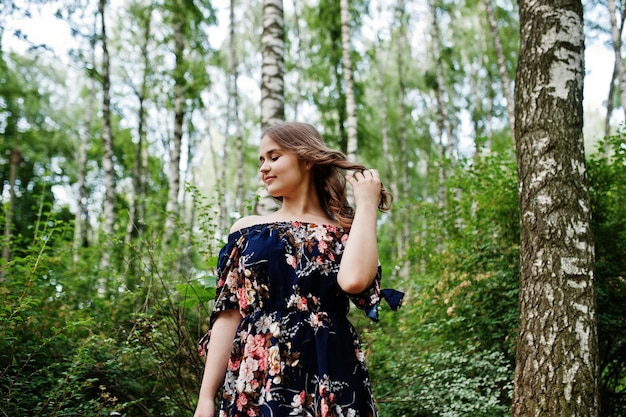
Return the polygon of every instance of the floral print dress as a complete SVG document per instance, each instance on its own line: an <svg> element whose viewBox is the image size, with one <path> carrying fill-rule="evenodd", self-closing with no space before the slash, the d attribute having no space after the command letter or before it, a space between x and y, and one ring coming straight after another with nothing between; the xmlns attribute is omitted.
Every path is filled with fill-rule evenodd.
<svg viewBox="0 0 626 417"><path fill-rule="evenodd" d="M210 326L220 311L238 308L243 318L235 335L222 389L219 416L263 416L267 417L292 416L316 416L372 417L377 415L361 345L355 330L346 317L350 299L372 319L378 321L377 305L383 297L394 310L400 305L402 293L392 290L380 290L380 270L372 286L361 294L349 295L342 291L337 282L337 273L348 234L340 227L297 222L280 222L249 226L231 234L219 254L216 298ZM210 331L201 339L200 352L206 353Z"/></svg>

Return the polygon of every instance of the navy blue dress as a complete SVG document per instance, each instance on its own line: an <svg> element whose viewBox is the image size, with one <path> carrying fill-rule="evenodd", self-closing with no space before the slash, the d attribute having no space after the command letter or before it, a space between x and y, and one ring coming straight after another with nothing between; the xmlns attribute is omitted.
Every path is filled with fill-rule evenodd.
<svg viewBox="0 0 626 417"><path fill-rule="evenodd" d="M378 320L377 306L383 297L394 310L400 305L402 293L392 290L380 290L380 267L373 285L361 294L349 295L342 291L337 282L337 274L348 234L340 227L297 222L280 222L254 225L232 233L219 255L216 298L211 320L211 326L219 312L238 308L243 318L237 329L222 389L219 416L256 416L375 417L377 413L362 349L357 333L346 317L350 299L373 320ZM210 331L201 341L201 351L206 352Z"/></svg>

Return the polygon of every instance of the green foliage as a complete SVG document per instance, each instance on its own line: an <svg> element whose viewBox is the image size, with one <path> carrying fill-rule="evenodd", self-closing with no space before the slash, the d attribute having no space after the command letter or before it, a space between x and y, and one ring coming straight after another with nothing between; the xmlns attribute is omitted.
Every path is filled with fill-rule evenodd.
<svg viewBox="0 0 626 417"><path fill-rule="evenodd" d="M414 416L444 416L448 417L465 416L507 416L509 412L509 404L511 400L508 396L512 393L511 370L510 365L502 353L486 351L482 352L442 351L424 355L414 355L413 360L389 370L399 376L400 385L393 389L394 401L385 401L384 395L379 402L382 415L395 416L409 415Z"/></svg>
<svg viewBox="0 0 626 417"><path fill-rule="evenodd" d="M626 411L626 329L626 313L623 307L626 303L626 226L626 133L622 130L615 136L607 138L599 146L599 150L609 149L611 155L607 157L599 152L588 162L590 189L593 217L592 223L596 245L596 287L597 291L599 355L600 361L602 414L608 416L624 415Z"/></svg>
<svg viewBox="0 0 626 417"><path fill-rule="evenodd" d="M411 210L423 230L414 240L410 255L414 275L409 283L397 284L407 293L401 311L383 316L380 327L364 327L363 336L371 350L368 359L382 416L447 416L504 416L508 414L511 400L517 318L518 238L516 173L514 163L509 157L495 154L456 165L447 181L448 187L445 202L423 201L415 203Z"/></svg>

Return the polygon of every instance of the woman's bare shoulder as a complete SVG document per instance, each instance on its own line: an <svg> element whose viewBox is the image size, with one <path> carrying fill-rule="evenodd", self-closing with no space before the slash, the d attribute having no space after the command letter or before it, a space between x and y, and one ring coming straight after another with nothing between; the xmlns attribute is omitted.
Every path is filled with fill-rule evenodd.
<svg viewBox="0 0 626 417"><path fill-rule="evenodd" d="M230 230L230 233L233 233L245 228L258 224L264 223L266 222L265 217L267 216L255 215L251 215L239 219L233 224Z"/></svg>

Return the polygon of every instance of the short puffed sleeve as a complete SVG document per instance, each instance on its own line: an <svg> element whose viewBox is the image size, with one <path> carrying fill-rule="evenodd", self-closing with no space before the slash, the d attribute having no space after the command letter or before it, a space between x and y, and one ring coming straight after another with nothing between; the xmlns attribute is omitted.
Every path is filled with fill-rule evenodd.
<svg viewBox="0 0 626 417"><path fill-rule="evenodd" d="M378 322L379 318L378 310L381 299L384 299L393 311L396 311L401 305L404 293L393 289L380 289L381 283L382 269L379 263L377 274L373 282L369 287L360 293L356 294L347 294L356 307L364 311L364 312L369 318L375 322Z"/></svg>
<svg viewBox="0 0 626 417"><path fill-rule="evenodd" d="M239 233L230 234L228 241L222 248L219 253L216 271L216 292L214 305L209 322L209 330L200 340L198 346L198 354L205 356L208 349L208 343L210 338L211 330L219 312L231 309L239 309L238 292L243 284L242 276L239 266L239 259L241 255L241 250L245 237Z"/></svg>

